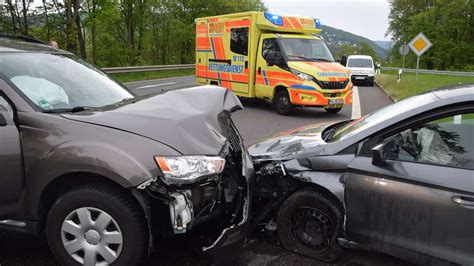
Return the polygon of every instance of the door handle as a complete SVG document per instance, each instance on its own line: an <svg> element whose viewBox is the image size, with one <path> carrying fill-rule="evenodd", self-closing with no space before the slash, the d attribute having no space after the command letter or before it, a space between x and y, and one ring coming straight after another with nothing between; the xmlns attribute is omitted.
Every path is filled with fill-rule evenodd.
<svg viewBox="0 0 474 266"><path fill-rule="evenodd" d="M258 67L258 75L261 75L261 67Z"/></svg>
<svg viewBox="0 0 474 266"><path fill-rule="evenodd" d="M452 201L462 206L467 208L471 208L474 209L474 198L467 197L463 196L454 196L453 198L452 196Z"/></svg>

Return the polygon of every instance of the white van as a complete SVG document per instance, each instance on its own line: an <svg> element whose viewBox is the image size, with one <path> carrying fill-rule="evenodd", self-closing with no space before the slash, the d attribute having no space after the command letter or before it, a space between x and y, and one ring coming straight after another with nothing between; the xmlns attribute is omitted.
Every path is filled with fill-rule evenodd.
<svg viewBox="0 0 474 266"><path fill-rule="evenodd" d="M346 68L349 70L353 84L359 84L363 83L368 85L373 86L375 73L374 65L372 57L367 55L350 55L347 59Z"/></svg>

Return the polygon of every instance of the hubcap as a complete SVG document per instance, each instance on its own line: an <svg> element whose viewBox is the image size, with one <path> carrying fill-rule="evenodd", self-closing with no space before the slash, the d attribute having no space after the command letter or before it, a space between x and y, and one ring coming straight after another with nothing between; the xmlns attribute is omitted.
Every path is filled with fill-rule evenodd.
<svg viewBox="0 0 474 266"><path fill-rule="evenodd" d="M288 109L289 102L287 98L285 97L280 97L278 103L279 101L279 106L280 110L286 111L284 110Z"/></svg>
<svg viewBox="0 0 474 266"><path fill-rule="evenodd" d="M327 214L317 209L313 208L306 207L302 207L298 209L293 217L292 226L293 235L304 244L310 248L322 250L329 246L330 239L331 235L333 231L333 224L331 220Z"/></svg>
<svg viewBox="0 0 474 266"><path fill-rule="evenodd" d="M77 262L84 265L107 265L113 263L120 255L123 245L123 237L122 232L116 221L109 214L102 210L90 207L83 207L73 211L68 215L63 222L61 230L61 237L63 245L67 253Z"/></svg>

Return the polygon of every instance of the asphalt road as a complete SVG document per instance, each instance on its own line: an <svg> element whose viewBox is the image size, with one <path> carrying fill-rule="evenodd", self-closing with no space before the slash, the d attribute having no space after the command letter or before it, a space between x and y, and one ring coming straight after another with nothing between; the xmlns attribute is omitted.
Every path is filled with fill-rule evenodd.
<svg viewBox="0 0 474 266"><path fill-rule="evenodd" d="M293 116L281 116L275 113L267 103L256 101L244 101L244 110L233 113L233 119L248 146L279 132L310 124L334 120L348 119L355 113L363 115L374 111L392 102L378 87L358 87L360 106L356 107L350 105L346 106L337 114L328 114L323 109L309 108L298 108ZM241 265L328 265L328 264L289 252L279 246L275 236L260 232L256 232L250 236L236 264ZM48 248L44 238L16 233L0 231L0 265L57 265ZM197 254L188 249L186 243L176 242L171 243L153 255L148 264L153 265L207 265L206 261ZM195 86L195 80L193 76L128 83L126 85L140 95ZM336 263L340 265L406 265L406 262L381 254L373 252L346 249L343 258Z"/></svg>

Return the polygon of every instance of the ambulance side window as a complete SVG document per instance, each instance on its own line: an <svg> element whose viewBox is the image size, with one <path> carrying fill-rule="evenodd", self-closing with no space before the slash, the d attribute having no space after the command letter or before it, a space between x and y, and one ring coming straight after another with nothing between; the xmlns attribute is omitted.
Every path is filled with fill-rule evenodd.
<svg viewBox="0 0 474 266"><path fill-rule="evenodd" d="M241 28L232 28L231 31L231 46L230 48L232 52L243 55L248 55L248 40L249 28L247 27L243 27Z"/></svg>
<svg viewBox="0 0 474 266"><path fill-rule="evenodd" d="M268 39L264 39L262 43L262 56L265 60L270 51L280 52L280 50L275 38L266 38Z"/></svg>

